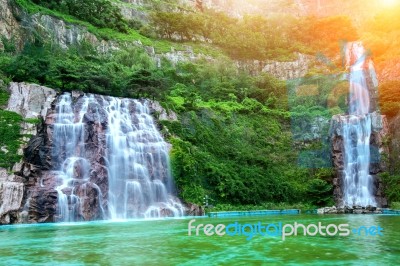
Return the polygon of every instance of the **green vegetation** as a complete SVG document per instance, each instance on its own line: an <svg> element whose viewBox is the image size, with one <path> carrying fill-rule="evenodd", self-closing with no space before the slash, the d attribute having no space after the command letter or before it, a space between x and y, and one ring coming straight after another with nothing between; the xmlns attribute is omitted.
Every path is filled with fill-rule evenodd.
<svg viewBox="0 0 400 266"><path fill-rule="evenodd" d="M361 38L373 53L375 63L379 65L387 63L391 63L391 60L400 58L400 52L398 48L400 44L400 19L398 15L400 12L400 7L398 4L396 7L386 8L379 12L374 18L370 20L365 22L362 29L362 33Z"/></svg>
<svg viewBox="0 0 400 266"><path fill-rule="evenodd" d="M400 210L400 202L392 202L390 206L391 208L396 210Z"/></svg>
<svg viewBox="0 0 400 266"><path fill-rule="evenodd" d="M323 180L319 179L314 179L309 182L308 187L308 196L312 204L316 206L330 206L334 204L334 202L332 198L332 189L333 189L332 185Z"/></svg>
<svg viewBox="0 0 400 266"><path fill-rule="evenodd" d="M165 40L151 39L141 34L134 28L128 28L131 26L131 22L127 21L128 25L127 32L122 32L117 29L108 27L97 27L88 22L87 17L82 17L82 20L69 14L57 10L59 9L50 9L44 6L36 4L29 0L11 0L15 5L30 14L34 14L38 13L51 16L63 20L68 24L81 26L85 27L88 31L96 36L100 39L109 40L113 40L119 42L130 42L139 41L144 45L151 46L155 48L157 52L169 52L173 46L177 50L184 50L184 47L180 44L173 43ZM210 48L206 45L196 44L193 51L212 54L215 50ZM38 38L37 33L34 32L33 37ZM49 42L49 40L43 40L41 41Z"/></svg>
<svg viewBox="0 0 400 266"><path fill-rule="evenodd" d="M2 90L0 90L0 108L6 105L8 101L9 97L9 95L6 91Z"/></svg>
<svg viewBox="0 0 400 266"><path fill-rule="evenodd" d="M271 59L286 61L294 58L293 52L313 53L320 52L332 56L340 54L339 41L351 41L357 38L356 30L348 17L342 16L323 18L310 17L299 19L286 15L282 15L268 18L261 16L246 16L242 19L237 19L230 17L224 13L211 10L205 10L201 12L152 12L152 24L157 35L171 40L190 41L209 41L221 48L230 57L241 60L252 59L262 60Z"/></svg>
<svg viewBox="0 0 400 266"><path fill-rule="evenodd" d="M213 55L220 54L220 51L234 59L244 60L253 59L262 60L271 59L285 61L296 59L294 52L312 53L311 54L321 53L331 56L340 54L340 41L352 41L357 38L356 30L348 17L342 16L323 18L308 17L300 19L287 15L278 15L267 18L260 16L247 16L242 19L234 19L221 12L205 9L201 12L179 6L175 0L167 1L155 1L150 12L151 25L147 25L138 20L127 20L122 17L117 6L123 4L117 0L115 5L106 0L98 0L94 1L58 0L47 1L39 0L12 0L20 7L30 13L41 13L56 17L68 22L84 26L91 32L100 38L108 40L129 41L139 40L145 45L151 45L161 52L169 51L171 46L179 50L184 48L181 44L186 43L193 47L194 51ZM166 41L158 40L159 37L170 40ZM182 43L169 42L177 40Z"/></svg>
<svg viewBox="0 0 400 266"><path fill-rule="evenodd" d="M345 16L333 16L324 18L308 17L300 19L300 21L294 24L292 30L292 36L312 51L316 51L322 53L326 56L331 57L335 57L341 53L341 46L340 44L346 41L353 41L358 39L358 34L349 17Z"/></svg>
<svg viewBox="0 0 400 266"><path fill-rule="evenodd" d="M0 78L0 109L6 106L10 95L9 94L6 90L4 82L1 78L1 75Z"/></svg>
<svg viewBox="0 0 400 266"><path fill-rule="evenodd" d="M396 175L390 174L386 172L380 175L385 185L385 195L387 198L389 202L400 202L400 175Z"/></svg>
<svg viewBox="0 0 400 266"><path fill-rule="evenodd" d="M208 195L220 203L260 205L265 202L284 202L293 203L302 201L307 198L316 206L331 204L332 186L328 184L333 173L324 169L313 169L303 168L296 162L300 151L293 148L293 117L301 114L296 112L289 112L288 100L286 84L268 75L253 77L237 72L227 61L216 64L182 64L177 67L179 83L176 83L166 100L167 106L180 113L180 122L162 122L169 130L173 146L172 157L174 176L182 197L189 202L202 203L203 196ZM319 101L309 97L307 104L301 103L305 109L302 114L308 114L310 119L324 115L331 115L329 110L308 113L307 108L319 110L315 106L320 104L320 110L329 96L327 92L340 81L332 81L332 78L318 78L320 86L314 85L321 93ZM289 104L303 99L289 98ZM306 79L300 82L311 83Z"/></svg>
<svg viewBox="0 0 400 266"><path fill-rule="evenodd" d="M395 116L399 113L400 109L400 81L396 80L398 81L388 81L383 83L379 85L380 107L382 113L390 117L394 117Z"/></svg>
<svg viewBox="0 0 400 266"><path fill-rule="evenodd" d="M236 69L233 62L223 57L217 58L212 62L199 60L195 63L183 62L173 66L166 61L162 61L161 67L157 67L152 59L140 48L133 47L106 54L99 54L87 43L64 50L44 43L38 40L33 43L28 43L21 52L4 54L0 64L0 71L6 76L10 76L15 81L35 82L64 91L79 90L87 92L137 98L142 97L154 98L161 101L163 105L179 114L180 122L167 122L163 123L173 145L172 160L174 174L180 196L187 201L200 203L206 193L221 203L238 204L261 204L265 202L278 202L297 203L303 201L312 191L311 181L319 177L320 170L303 168L296 164L298 150L293 149L291 126L291 115L288 104L286 84L268 75L252 76ZM321 195L320 201L312 202L318 205L325 200L326 194Z"/></svg>
<svg viewBox="0 0 400 266"><path fill-rule="evenodd" d="M20 144L20 122L22 122L22 117L19 115L13 112L2 110L0 109L0 162L0 167L6 168L10 168L15 163L19 161L23 157L17 154Z"/></svg>
<svg viewBox="0 0 400 266"><path fill-rule="evenodd" d="M39 0L31 0L35 3L41 5L50 9L54 9L62 13L68 14L77 18L81 20L85 20L95 26L102 28L109 28L114 29L121 32L127 33L128 29L127 21L123 18L118 8L106 0L79 0L53 0L49 1Z"/></svg>
<svg viewBox="0 0 400 266"><path fill-rule="evenodd" d="M134 47L116 52L112 54L98 54L93 47L86 43L66 50L38 42L27 44L19 54L13 55L9 55L7 60L0 61L0 70L6 76L10 76L15 81L20 82L25 81L44 85L55 88L59 88L64 91L78 90L95 93L129 97L149 97L162 96L163 74L155 65L143 50Z"/></svg>

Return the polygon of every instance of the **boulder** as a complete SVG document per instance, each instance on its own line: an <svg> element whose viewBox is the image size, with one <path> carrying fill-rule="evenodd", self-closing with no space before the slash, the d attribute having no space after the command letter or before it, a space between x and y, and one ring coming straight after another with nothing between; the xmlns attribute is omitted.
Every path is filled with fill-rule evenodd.
<svg viewBox="0 0 400 266"><path fill-rule="evenodd" d="M203 216L205 214L204 209L200 206L196 204L190 203L186 203L185 205L184 203L185 209L185 211L186 215L193 216Z"/></svg>

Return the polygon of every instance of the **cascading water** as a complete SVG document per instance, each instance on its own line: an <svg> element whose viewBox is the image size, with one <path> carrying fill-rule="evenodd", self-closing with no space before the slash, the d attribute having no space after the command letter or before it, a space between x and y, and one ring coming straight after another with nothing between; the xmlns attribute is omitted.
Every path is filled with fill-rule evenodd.
<svg viewBox="0 0 400 266"><path fill-rule="evenodd" d="M72 108L72 100L70 94L62 94L56 107L57 115L54 125L53 140L53 156L52 160L57 168L60 185L56 187L58 194L58 220L65 222L75 221L80 215L80 198L74 194L74 181L79 179L85 181L89 179L89 171L90 165L84 157L85 152L84 141L84 129L83 116L87 109L89 100L85 96L83 106L76 117Z"/></svg>
<svg viewBox="0 0 400 266"><path fill-rule="evenodd" d="M107 154L109 174L109 199L108 208L112 219L123 219L140 217L183 216L182 205L168 195L172 189L167 143L163 139L156 128L147 105L135 100L111 98L105 101L105 108L108 117L107 146Z"/></svg>
<svg viewBox="0 0 400 266"><path fill-rule="evenodd" d="M370 147L371 125L370 102L370 96L367 79L368 78L376 85L376 78L372 63L371 61L367 62L366 57L366 52L360 41L347 44L346 51L346 63L350 70L349 78L350 82L349 107L349 115L344 116L340 116L342 127L342 131L344 151L344 163L343 202L345 206L376 206L376 202L373 193L373 180L370 174Z"/></svg>
<svg viewBox="0 0 400 266"><path fill-rule="evenodd" d="M173 185L169 163L168 146L159 133L151 116L147 102L88 94L82 95L73 101L70 93L61 95L57 103L52 141L53 141L52 159L58 178L58 221L71 221L91 219L115 219L146 218L183 215L183 207L177 198L173 196ZM93 205L98 205L99 212L97 216L93 214Z"/></svg>

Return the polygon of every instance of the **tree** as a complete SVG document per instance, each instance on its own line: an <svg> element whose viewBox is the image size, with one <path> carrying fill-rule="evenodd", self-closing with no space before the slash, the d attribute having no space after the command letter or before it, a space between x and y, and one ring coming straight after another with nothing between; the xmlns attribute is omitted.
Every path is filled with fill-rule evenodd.
<svg viewBox="0 0 400 266"><path fill-rule="evenodd" d="M311 202L317 206L327 206L332 204L332 185L328 184L326 181L319 179L312 179L308 184L308 192L307 192Z"/></svg>
<svg viewBox="0 0 400 266"><path fill-rule="evenodd" d="M145 69L140 69L133 73L130 78L127 85L128 95L132 97L132 96L136 98L145 97L158 98L163 97L166 87L166 81L159 75L161 74L154 71L150 71Z"/></svg>

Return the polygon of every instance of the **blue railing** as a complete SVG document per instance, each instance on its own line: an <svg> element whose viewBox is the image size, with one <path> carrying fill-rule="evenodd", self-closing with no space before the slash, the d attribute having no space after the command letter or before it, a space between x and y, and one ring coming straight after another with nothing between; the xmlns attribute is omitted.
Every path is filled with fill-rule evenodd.
<svg viewBox="0 0 400 266"><path fill-rule="evenodd" d="M301 211L298 209L289 209L287 210L264 210L244 211L234 211L214 212L210 212L209 211L208 216L213 218L230 217L251 216L259 216L270 215L291 214L300 214Z"/></svg>
<svg viewBox="0 0 400 266"><path fill-rule="evenodd" d="M400 210L385 209L382 209L382 214L400 214Z"/></svg>

